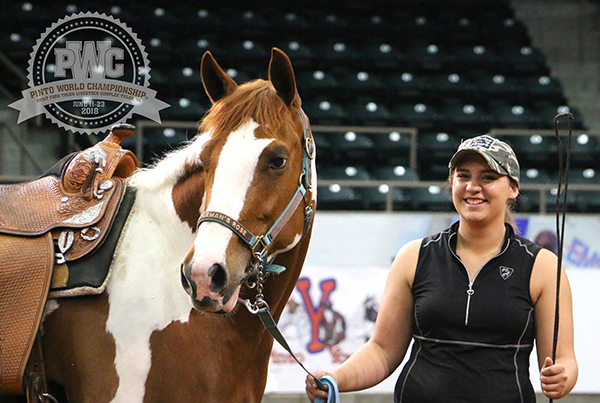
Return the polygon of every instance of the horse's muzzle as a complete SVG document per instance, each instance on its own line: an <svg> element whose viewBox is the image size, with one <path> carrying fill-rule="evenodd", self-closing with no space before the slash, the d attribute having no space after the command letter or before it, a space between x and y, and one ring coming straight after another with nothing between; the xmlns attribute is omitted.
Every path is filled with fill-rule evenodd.
<svg viewBox="0 0 600 403"><path fill-rule="evenodd" d="M228 274L222 264L214 263L206 270L194 268L194 261L182 263L180 271L181 281L183 288L191 297L194 308L199 310L211 312L217 312L221 311L228 312L232 310L235 305L239 291L239 287L228 291L227 286Z"/></svg>

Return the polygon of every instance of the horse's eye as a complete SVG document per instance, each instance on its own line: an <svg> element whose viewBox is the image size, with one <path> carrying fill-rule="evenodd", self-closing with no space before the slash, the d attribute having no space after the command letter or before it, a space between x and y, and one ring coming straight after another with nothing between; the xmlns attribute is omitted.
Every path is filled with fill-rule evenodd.
<svg viewBox="0 0 600 403"><path fill-rule="evenodd" d="M276 157L272 159L271 160L269 166L272 169L282 169L286 166L287 162L287 159L282 157Z"/></svg>

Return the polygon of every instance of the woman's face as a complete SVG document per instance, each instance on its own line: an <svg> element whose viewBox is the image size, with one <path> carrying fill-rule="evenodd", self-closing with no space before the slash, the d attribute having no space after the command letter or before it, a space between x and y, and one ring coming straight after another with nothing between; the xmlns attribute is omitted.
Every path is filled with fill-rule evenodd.
<svg viewBox="0 0 600 403"><path fill-rule="evenodd" d="M512 184L508 176L499 174L491 169L481 155L473 153L467 155L460 160L450 178L452 189L452 197L454 206L462 219L481 221L497 218L503 221L508 201L517 197L518 193L518 187Z"/></svg>

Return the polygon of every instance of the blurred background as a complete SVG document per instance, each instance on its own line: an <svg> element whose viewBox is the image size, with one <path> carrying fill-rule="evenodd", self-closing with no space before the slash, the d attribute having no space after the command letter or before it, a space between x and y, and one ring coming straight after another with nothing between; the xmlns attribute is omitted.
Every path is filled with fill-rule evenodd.
<svg viewBox="0 0 600 403"><path fill-rule="evenodd" d="M154 2L134 3L102 0L65 2L15 1L0 10L0 97L4 106L15 101L28 85L27 71L33 46L50 24L73 13L95 11L118 18L135 32L148 52L150 85L170 107L161 111L162 125L134 115L131 123L137 124L139 136L126 143L145 164L196 134L197 124L209 106L199 75L200 59L207 49L237 82L266 77L270 49L277 45L292 59L304 108L311 121L318 149L320 210L417 211L453 211L444 188L449 157L462 139L489 132L514 146L522 166L522 196L518 203L520 212L545 212L555 196L558 157L553 118L560 112L571 112L575 116L571 181L575 186L568 202L572 212L600 212L600 147L597 132L600 126L598 94L599 85L598 3L594 1L513 0L335 1L302 0L293 2L236 0L217 2ZM37 176L72 149L85 148L103 136L74 135L56 127L41 115L16 126L16 110L4 107L0 116L0 180L9 182ZM566 134L567 119L562 119L561 133Z"/></svg>
<svg viewBox="0 0 600 403"><path fill-rule="evenodd" d="M291 58L304 108L310 119L317 147L319 210L336 215L351 214L452 213L453 209L446 187L448 161L461 140L488 132L512 145L521 163L521 195L518 201L518 213L541 217L554 211L558 166L554 119L558 113L570 112L574 117L568 211L597 220L600 206L600 2L588 0L306 0L134 2L104 0L56 2L16 0L2 6L0 16L0 183L19 182L36 178L67 153L88 147L107 135L82 135L63 130L41 115L17 125L17 111L8 107L29 87L28 70L32 47L49 26L65 16L81 12L100 12L117 18L135 32L148 53L150 86L170 107L161 111L161 125L136 115L128 122L137 125L137 134L122 144L134 151L145 166L196 134L198 122L210 106L198 73L203 52L209 51L236 82L266 77L271 47L279 47ZM264 401L304 401L298 396L268 394ZM564 400L582 402L600 401L596 394L578 394ZM561 119L558 126L563 137L567 134L568 119Z"/></svg>

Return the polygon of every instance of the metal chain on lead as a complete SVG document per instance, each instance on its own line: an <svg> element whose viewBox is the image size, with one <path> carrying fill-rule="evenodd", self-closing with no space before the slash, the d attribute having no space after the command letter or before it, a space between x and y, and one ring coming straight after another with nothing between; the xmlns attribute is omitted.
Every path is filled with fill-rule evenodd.
<svg viewBox="0 0 600 403"><path fill-rule="evenodd" d="M264 300L263 289L264 277L263 264L262 258L260 258L260 263L258 268L257 277L257 293L255 299L255 305L260 305L258 304L266 305L266 301Z"/></svg>
<svg viewBox="0 0 600 403"><path fill-rule="evenodd" d="M263 287L264 280L265 276L264 270L264 261L262 253L255 253L255 261L253 266L257 273L257 280L255 284L257 291L255 298L255 302L253 303L248 299L243 301L250 312L254 314L257 314L260 308L269 308L268 303L264 300Z"/></svg>

